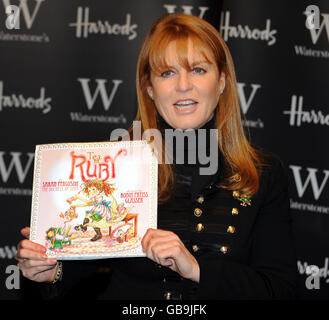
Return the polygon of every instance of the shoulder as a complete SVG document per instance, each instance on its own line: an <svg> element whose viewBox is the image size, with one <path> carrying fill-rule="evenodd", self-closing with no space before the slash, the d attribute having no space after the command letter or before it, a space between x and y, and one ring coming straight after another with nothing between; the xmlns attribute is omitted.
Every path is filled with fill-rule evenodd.
<svg viewBox="0 0 329 320"><path fill-rule="evenodd" d="M273 192L277 191L277 192L285 190L288 188L289 182L287 169L278 155L264 150L258 147L254 147L260 160L259 170L260 176L260 191Z"/></svg>
<svg viewBox="0 0 329 320"><path fill-rule="evenodd" d="M261 220L274 225L280 221L286 221L287 222L291 220L289 205L290 205L289 198L289 180L287 171L283 163L277 155L262 150L261 153L260 184L257 192L254 197L255 201L258 205L258 217L268 220Z"/></svg>

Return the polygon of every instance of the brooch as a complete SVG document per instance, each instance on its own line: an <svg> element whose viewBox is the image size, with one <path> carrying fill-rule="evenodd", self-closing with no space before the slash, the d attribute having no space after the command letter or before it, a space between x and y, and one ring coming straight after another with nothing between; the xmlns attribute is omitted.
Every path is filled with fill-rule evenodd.
<svg viewBox="0 0 329 320"><path fill-rule="evenodd" d="M240 193L237 191L233 191L233 197L238 200L241 201L240 204L241 205L245 207L248 205L251 206L251 197L248 195L244 195L240 196Z"/></svg>

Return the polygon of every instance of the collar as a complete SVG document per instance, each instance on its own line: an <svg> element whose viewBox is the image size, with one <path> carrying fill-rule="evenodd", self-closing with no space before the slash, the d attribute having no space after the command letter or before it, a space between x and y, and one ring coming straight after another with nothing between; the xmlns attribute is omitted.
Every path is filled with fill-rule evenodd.
<svg viewBox="0 0 329 320"><path fill-rule="evenodd" d="M170 141L174 143L170 147L173 151L173 165L174 173L178 168L178 166L184 166L189 168L192 173L192 181L190 191L192 200L196 200L201 194L212 192L216 183L218 183L223 177L225 165L225 161L223 156L218 147L217 134L210 130L215 128L215 114L206 124L199 129L194 130L175 130L175 138ZM162 117L158 115L158 119L161 129L175 129L168 125ZM184 142L184 152L177 150L177 156L176 153L176 144L179 138ZM188 143L189 139L185 138L190 135L195 135L195 144ZM189 163L189 154L194 155L196 161L194 164Z"/></svg>

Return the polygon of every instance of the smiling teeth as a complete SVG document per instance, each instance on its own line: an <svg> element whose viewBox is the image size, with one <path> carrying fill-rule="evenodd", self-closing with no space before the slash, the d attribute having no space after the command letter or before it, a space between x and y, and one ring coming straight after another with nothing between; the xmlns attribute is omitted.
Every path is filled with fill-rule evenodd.
<svg viewBox="0 0 329 320"><path fill-rule="evenodd" d="M185 101L181 101L177 103L175 104L177 105L183 105L192 104L196 103L192 100L183 100Z"/></svg>
<svg viewBox="0 0 329 320"><path fill-rule="evenodd" d="M174 105L180 109L186 109L191 107L195 105L196 103L195 101L191 100L186 100L175 104Z"/></svg>

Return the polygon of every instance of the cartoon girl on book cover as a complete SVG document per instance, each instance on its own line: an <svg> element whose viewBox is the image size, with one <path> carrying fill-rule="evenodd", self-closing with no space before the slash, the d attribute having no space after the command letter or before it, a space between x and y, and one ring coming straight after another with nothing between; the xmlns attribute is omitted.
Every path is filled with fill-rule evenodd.
<svg viewBox="0 0 329 320"><path fill-rule="evenodd" d="M72 208L81 207L91 207L86 213L83 223L74 227L75 230L85 232L88 226L92 226L95 232L95 236L89 240L96 241L102 238L101 228L106 228L117 223L125 218L128 212L128 209L117 204L117 202L113 195L115 189L112 184L104 181L95 179L96 180L89 180L84 183L80 192L66 201L71 204L75 201L80 200L83 204L71 205ZM87 199L79 195L81 193L87 197ZM112 201L107 198L111 195Z"/></svg>

